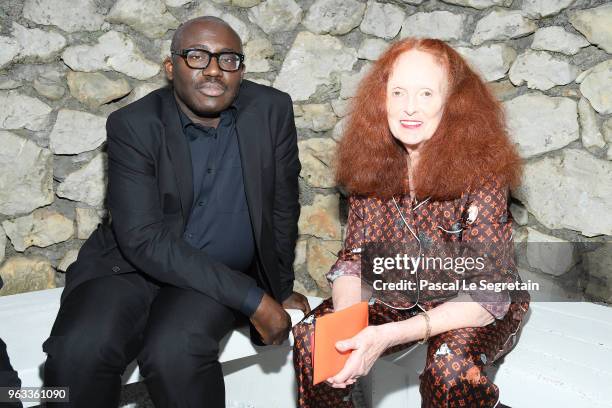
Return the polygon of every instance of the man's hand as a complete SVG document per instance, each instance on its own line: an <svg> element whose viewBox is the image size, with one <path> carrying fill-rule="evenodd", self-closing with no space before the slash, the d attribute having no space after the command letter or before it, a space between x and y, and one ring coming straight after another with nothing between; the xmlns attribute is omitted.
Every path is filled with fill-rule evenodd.
<svg viewBox="0 0 612 408"><path fill-rule="evenodd" d="M255 313L251 316L250 320L260 335L263 342L268 345L279 345L288 338L289 331L291 330L291 321L290 317L280 304L267 294L264 295Z"/></svg>
<svg viewBox="0 0 612 408"><path fill-rule="evenodd" d="M284 309L298 309L302 311L306 316L311 310L307 298L303 295L297 292L293 292L285 301L283 301L282 305Z"/></svg>

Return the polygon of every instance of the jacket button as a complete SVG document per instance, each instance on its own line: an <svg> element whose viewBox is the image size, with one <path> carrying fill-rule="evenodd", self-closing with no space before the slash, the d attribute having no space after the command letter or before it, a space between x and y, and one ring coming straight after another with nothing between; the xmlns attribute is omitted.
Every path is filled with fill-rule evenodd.
<svg viewBox="0 0 612 408"><path fill-rule="evenodd" d="M118 266L113 266L112 269L112 271L117 273L118 272L120 271L120 267Z"/></svg>

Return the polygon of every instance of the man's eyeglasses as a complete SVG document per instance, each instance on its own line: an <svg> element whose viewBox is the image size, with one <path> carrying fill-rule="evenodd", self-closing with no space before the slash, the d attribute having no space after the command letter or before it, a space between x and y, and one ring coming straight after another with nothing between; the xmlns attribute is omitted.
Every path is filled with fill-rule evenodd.
<svg viewBox="0 0 612 408"><path fill-rule="evenodd" d="M244 60L244 55L236 52L227 52L213 53L204 49L194 48L190 48L177 51L171 51L172 54L182 57L185 61L188 67L195 69L206 69L209 65L213 57L217 59L217 64L222 71L233 72L240 69Z"/></svg>

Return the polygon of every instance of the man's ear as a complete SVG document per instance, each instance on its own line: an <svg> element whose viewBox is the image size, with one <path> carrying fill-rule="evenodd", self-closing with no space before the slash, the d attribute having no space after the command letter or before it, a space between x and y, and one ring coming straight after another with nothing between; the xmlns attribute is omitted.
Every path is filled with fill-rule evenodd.
<svg viewBox="0 0 612 408"><path fill-rule="evenodd" d="M163 62L166 74L167 79L170 81L174 80L173 79L173 65L172 58L170 57L166 57Z"/></svg>

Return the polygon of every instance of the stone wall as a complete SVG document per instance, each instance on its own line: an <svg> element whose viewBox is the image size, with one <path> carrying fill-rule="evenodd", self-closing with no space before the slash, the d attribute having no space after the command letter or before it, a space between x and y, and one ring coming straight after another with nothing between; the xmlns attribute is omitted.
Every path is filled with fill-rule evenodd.
<svg viewBox="0 0 612 408"><path fill-rule="evenodd" d="M166 84L160 62L168 54L171 35L181 20L206 14L219 16L229 22L244 39L248 78L289 92L294 100L303 170L300 179L302 211L296 261L297 288L311 294L329 294L324 276L341 245L346 200L336 190L330 168L335 145L341 136L348 105L363 73L391 41L409 36L437 37L450 42L481 72L507 109L509 130L526 162L524 183L513 195L512 211L517 223L517 239L523 242L555 242L553 257L564 251L612 240L612 3L594 0L447 0L443 1L283 0L18 0L0 2L0 260L5 294L62 286L64 269L74 260L79 247L105 216L105 118L113 111ZM589 276L581 275L579 280L590 298L612 301L612 269L608 244L584 256L579 253L566 262L564 272L588 256L593 266ZM547 274L546 259L531 255L531 266Z"/></svg>

